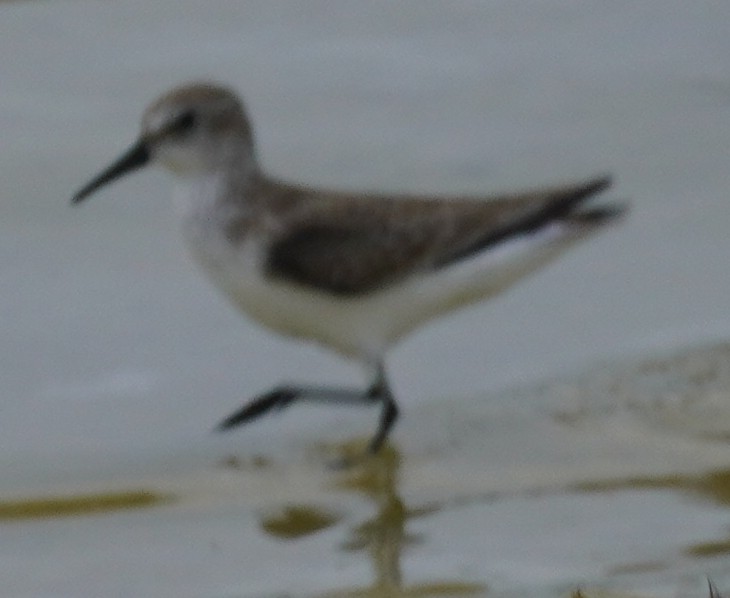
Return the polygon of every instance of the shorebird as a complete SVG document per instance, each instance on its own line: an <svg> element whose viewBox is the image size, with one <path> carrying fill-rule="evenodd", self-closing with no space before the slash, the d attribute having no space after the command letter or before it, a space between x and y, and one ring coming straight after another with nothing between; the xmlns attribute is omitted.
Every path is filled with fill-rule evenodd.
<svg viewBox="0 0 730 598"><path fill-rule="evenodd" d="M241 101L231 89L210 83L192 83L168 91L144 111L140 135L131 148L72 197L74 205L114 179L150 163L160 163L176 176L175 202L186 243L202 269L235 305L256 321L282 334L318 342L365 365L371 383L363 390L283 384L259 396L220 423L217 429L226 430L297 401L381 404L380 422L367 448L368 453L378 452L397 418L398 409L386 377L384 359L387 349L419 326L440 315L499 293L553 259L576 241L619 219L626 207L616 204L586 208L583 201L611 186L610 176L599 176L576 183L493 196L412 196L332 191L286 183L267 176L258 164L251 124Z"/></svg>

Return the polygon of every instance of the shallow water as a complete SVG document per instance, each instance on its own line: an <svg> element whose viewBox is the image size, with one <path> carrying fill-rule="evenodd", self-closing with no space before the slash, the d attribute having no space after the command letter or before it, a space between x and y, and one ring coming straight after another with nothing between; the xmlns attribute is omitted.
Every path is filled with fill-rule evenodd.
<svg viewBox="0 0 730 598"><path fill-rule="evenodd" d="M4 597L153 596L157 597L567 595L578 586L660 596L706 596L705 576L728 589L729 366L728 267L730 100L730 7L725 1L620 3L462 2L276 2L68 2L0 4L0 50L5 58L0 96L0 126L4 149L0 163L0 251L4 284L0 292L0 576ZM503 297L431 324L393 351L388 366L404 414L386 454L350 472L332 472L327 463L372 431L374 411L299 407L226 436L211 434L213 425L251 396L283 380L359 383L358 369L318 349L275 337L237 315L187 263L168 207L169 179L153 171L128 178L74 210L67 203L72 192L134 139L142 106L170 86L199 76L231 83L247 98L265 167L287 178L331 186L404 190L490 192L612 171L618 178L614 198L630 198L634 209L625 225L596 237Z"/></svg>

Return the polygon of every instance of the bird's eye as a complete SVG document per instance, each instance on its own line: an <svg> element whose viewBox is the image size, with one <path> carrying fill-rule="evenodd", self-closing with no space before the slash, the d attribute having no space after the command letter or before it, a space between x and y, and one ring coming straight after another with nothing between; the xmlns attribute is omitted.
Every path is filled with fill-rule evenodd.
<svg viewBox="0 0 730 598"><path fill-rule="evenodd" d="M179 133L188 133L196 126L197 122L197 116L191 109L180 114L174 123L174 130Z"/></svg>

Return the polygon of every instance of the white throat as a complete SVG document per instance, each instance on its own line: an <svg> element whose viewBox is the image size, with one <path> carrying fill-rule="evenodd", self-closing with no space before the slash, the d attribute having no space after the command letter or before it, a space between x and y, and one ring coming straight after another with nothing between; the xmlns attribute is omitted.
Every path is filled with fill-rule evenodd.
<svg viewBox="0 0 730 598"><path fill-rule="evenodd" d="M217 211L216 207L222 203L221 199L230 191L230 183L224 173L220 171L197 173L193 175L176 175L173 197L173 203L176 213L184 222L192 218L209 218L214 217Z"/></svg>
<svg viewBox="0 0 730 598"><path fill-rule="evenodd" d="M234 178L226 170L219 170L177 177L173 198L174 207L179 219L184 239L195 260L206 269L219 267L222 259L230 259L236 251L229 236L231 224L247 219L251 208L246 199L247 184L242 181L240 175Z"/></svg>

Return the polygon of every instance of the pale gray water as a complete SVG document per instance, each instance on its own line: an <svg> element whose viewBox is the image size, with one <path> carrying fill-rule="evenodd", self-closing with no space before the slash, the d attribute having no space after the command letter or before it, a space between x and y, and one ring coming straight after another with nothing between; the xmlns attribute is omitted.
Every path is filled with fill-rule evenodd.
<svg viewBox="0 0 730 598"><path fill-rule="evenodd" d="M368 584L372 577L365 553L339 551L351 528L373 514L369 500L329 490L330 476L311 447L369 432L375 413L301 409L222 438L210 435L211 426L251 395L282 380L358 382L358 370L320 350L277 338L237 315L186 261L168 205L169 179L155 172L128 178L74 210L67 203L72 192L134 139L143 105L169 86L197 77L217 79L238 88L248 102L265 167L288 178L326 185L399 190L493 191L610 172L618 176L614 197L632 199L633 211L626 225L594 239L498 300L433 323L392 352L389 370L405 412L394 439L404 459L398 492L411 507L432 500L444 505L437 515L412 522L424 541L408 550L410 583L455 578L504 590L549 595L590 583L701 596L703 571L728 576L715 561L684 558L679 546L723 536L727 510L664 490L530 497L527 490L609 478L722 470L730 449L713 438L727 436L725 386L698 387L692 405L673 401L671 377L695 380L680 367L649 378L631 366L646 357L729 338L730 172L730 6L725 2L425 2L69 2L0 4L0 139L0 252L5 283L0 292L0 478L3 497L91 488L162 487L184 497L173 507L92 518L7 524L0 539L0 575L7 596L215 596L310 595L327 589ZM312 503L341 513L341 524L296 542L276 541L258 531L262 504ZM239 475L210 467L227 454L273 458L273 469ZM611 566L664 562L652 577L611 576ZM560 392L531 385L578 369L587 373ZM604 377L641 381L621 394ZM607 360L630 364L596 375L593 365ZM497 494L496 504L474 498Z"/></svg>

